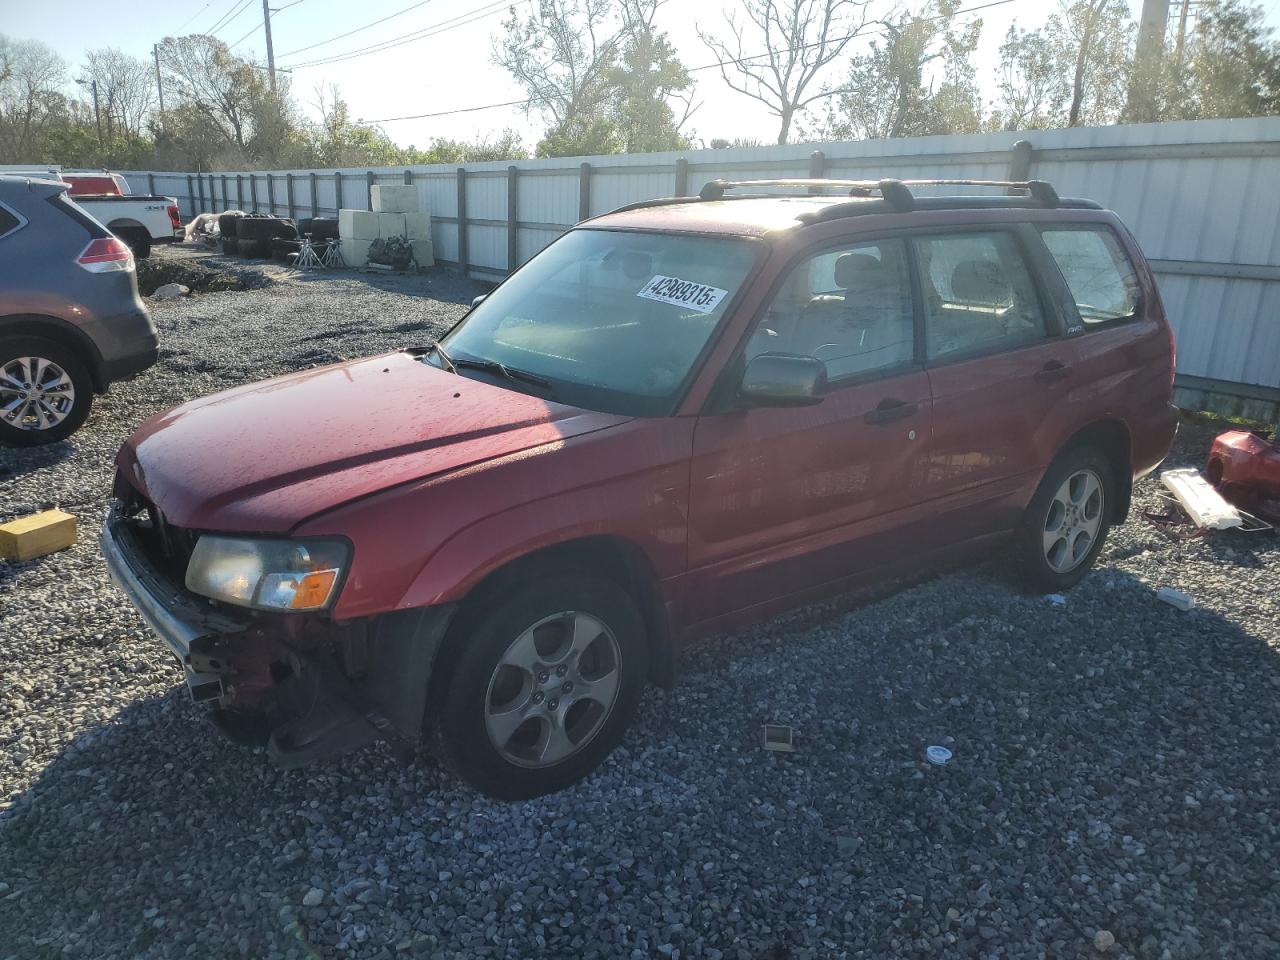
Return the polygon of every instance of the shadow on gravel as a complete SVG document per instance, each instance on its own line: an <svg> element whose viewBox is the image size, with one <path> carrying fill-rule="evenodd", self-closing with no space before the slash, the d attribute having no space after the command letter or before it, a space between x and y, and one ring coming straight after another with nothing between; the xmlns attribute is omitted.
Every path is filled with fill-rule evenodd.
<svg viewBox="0 0 1280 960"><path fill-rule="evenodd" d="M3 484L7 480L26 475L40 469L58 464L74 456L77 448L73 439L36 447L21 447L15 448L0 446L0 495L3 495Z"/></svg>
<svg viewBox="0 0 1280 960"><path fill-rule="evenodd" d="M1095 928L1115 934L1114 956L1273 958L1279 948L1275 746L1280 659L1261 637L1204 608L1184 613L1156 601L1151 587L1115 568L1101 568L1070 594L1065 608L1017 595L982 573L947 576L854 611L810 608L692 650L674 695L650 694L628 741L589 783L556 797L507 806L477 797L430 762L402 768L380 749L309 771L278 772L257 752L225 742L178 691L134 704L69 745L0 820L0 952L21 956L306 956L416 956L591 956L651 956L670 943L685 957L1089 957ZM798 751L786 756L759 751L754 738L765 719L796 724ZM947 744L955 759L939 768L920 761L927 744ZM313 886L320 903L301 905Z"/></svg>

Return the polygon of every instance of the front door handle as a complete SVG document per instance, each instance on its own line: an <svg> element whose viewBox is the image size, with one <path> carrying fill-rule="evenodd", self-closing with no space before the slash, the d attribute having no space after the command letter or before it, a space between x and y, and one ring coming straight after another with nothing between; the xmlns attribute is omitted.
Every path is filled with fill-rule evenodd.
<svg viewBox="0 0 1280 960"><path fill-rule="evenodd" d="M1034 376L1035 381L1041 383L1048 383L1060 380L1068 376L1071 371L1070 365L1054 360L1049 360Z"/></svg>
<svg viewBox="0 0 1280 960"><path fill-rule="evenodd" d="M886 424L915 414L919 408L917 402L907 402L891 398L884 398L874 410L867 412L864 416L864 422L871 424Z"/></svg>

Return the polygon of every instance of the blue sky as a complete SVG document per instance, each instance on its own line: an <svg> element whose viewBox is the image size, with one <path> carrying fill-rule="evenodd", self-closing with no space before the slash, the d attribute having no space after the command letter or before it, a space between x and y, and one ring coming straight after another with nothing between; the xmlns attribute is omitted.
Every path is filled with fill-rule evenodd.
<svg viewBox="0 0 1280 960"><path fill-rule="evenodd" d="M517 100L523 95L503 71L491 63L491 38L498 33L510 2L527 8L529 0L507 0L502 4L485 0L382 0L354 3L349 0L270 0L280 10L272 20L278 67L290 68L295 97L313 115L316 84L337 84L355 117L374 120ZM0 32L15 39L39 38L75 64L87 48L113 46L140 57L150 57L151 45L166 35L207 31L245 0L138 0L113 8L81 0L65 0L52 15L48 8L22 0L0 0ZM705 102L691 123L698 137L754 137L770 143L776 135L778 121L757 103L728 89L715 70L697 72L699 98ZM543 126L536 116L528 119L520 108L503 108L429 119L386 122L384 128L398 143L424 145L433 137L469 138L513 126L532 145ZM723 29L723 10L734 7L734 0L669 0L658 17L689 67L710 63L713 59L697 38L695 25ZM983 41L976 56L981 82L991 85L999 44L1012 21L1024 27L1039 26L1058 5L1044 0L1014 0L963 17L984 20ZM261 0L248 0L242 10L216 32L239 53L264 55ZM305 65L310 59L343 54L437 25L449 28L392 48L331 64ZM383 23L328 43L324 40L405 10ZM1265 2L1270 24L1280 22L1280 2ZM881 13L893 4L874 0L872 9ZM963 7L977 6L991 0L968 0ZM1141 0L1129 0L1136 14Z"/></svg>

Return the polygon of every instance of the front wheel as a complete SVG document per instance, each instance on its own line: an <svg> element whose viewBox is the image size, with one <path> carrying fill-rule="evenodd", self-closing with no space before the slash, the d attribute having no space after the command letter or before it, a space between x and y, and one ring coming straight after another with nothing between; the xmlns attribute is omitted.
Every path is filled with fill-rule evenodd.
<svg viewBox="0 0 1280 960"><path fill-rule="evenodd" d="M34 446L64 440L82 425L88 416L92 403L92 386L87 367L75 352L61 345L39 337L18 336L0 340L0 442L15 446Z"/></svg>
<svg viewBox="0 0 1280 960"><path fill-rule="evenodd" d="M1082 579L1097 559L1109 530L1118 492L1113 469L1108 459L1094 447L1080 446L1066 450L1051 464L1026 511L1014 546L1014 557L1023 580L1030 589L1057 592L1069 589Z"/></svg>
<svg viewBox="0 0 1280 960"><path fill-rule="evenodd" d="M621 739L639 703L647 674L647 650L642 619L631 596L611 581L585 574L557 576L517 587L477 619L463 618L447 642L445 671L434 717L436 739L445 762L475 788L498 799L525 799L560 790L580 780L601 763Z"/></svg>

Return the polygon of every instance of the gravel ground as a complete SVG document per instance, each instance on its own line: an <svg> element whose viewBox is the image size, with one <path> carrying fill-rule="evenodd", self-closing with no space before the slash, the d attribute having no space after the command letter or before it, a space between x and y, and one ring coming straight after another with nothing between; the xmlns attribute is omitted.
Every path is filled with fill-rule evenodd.
<svg viewBox="0 0 1280 960"><path fill-rule="evenodd" d="M159 366L101 400L87 426L69 442L39 451L0 451L0 519L56 502L79 514L85 536L74 550L0 571L0 957L453 957L958 958L1106 956L1274 958L1280 955L1280 773L1275 762L1280 672L1280 537L1238 533L1174 543L1136 516L1113 533L1101 564L1060 606L1013 593L994 566L940 576L868 605L849 601L809 607L691 651L675 692L650 691L627 741L588 782L561 794L511 806L477 796L427 760L405 767L377 748L308 771L278 772L257 752L226 742L186 696L168 657L108 579L93 536L105 513L112 453L139 420L178 401L267 375L425 340L460 313L479 287L435 272L429 278L281 279L271 287L155 305L164 345ZM798 752L781 756L757 748L760 722L793 723ZM1173 459L1200 464L1214 427L1187 424ZM1194 593L1198 606L1187 614L1154 600L1161 584ZM926 744L948 745L955 758L942 768L920 762ZM1156 506L1155 484L1142 483L1136 506Z"/></svg>

